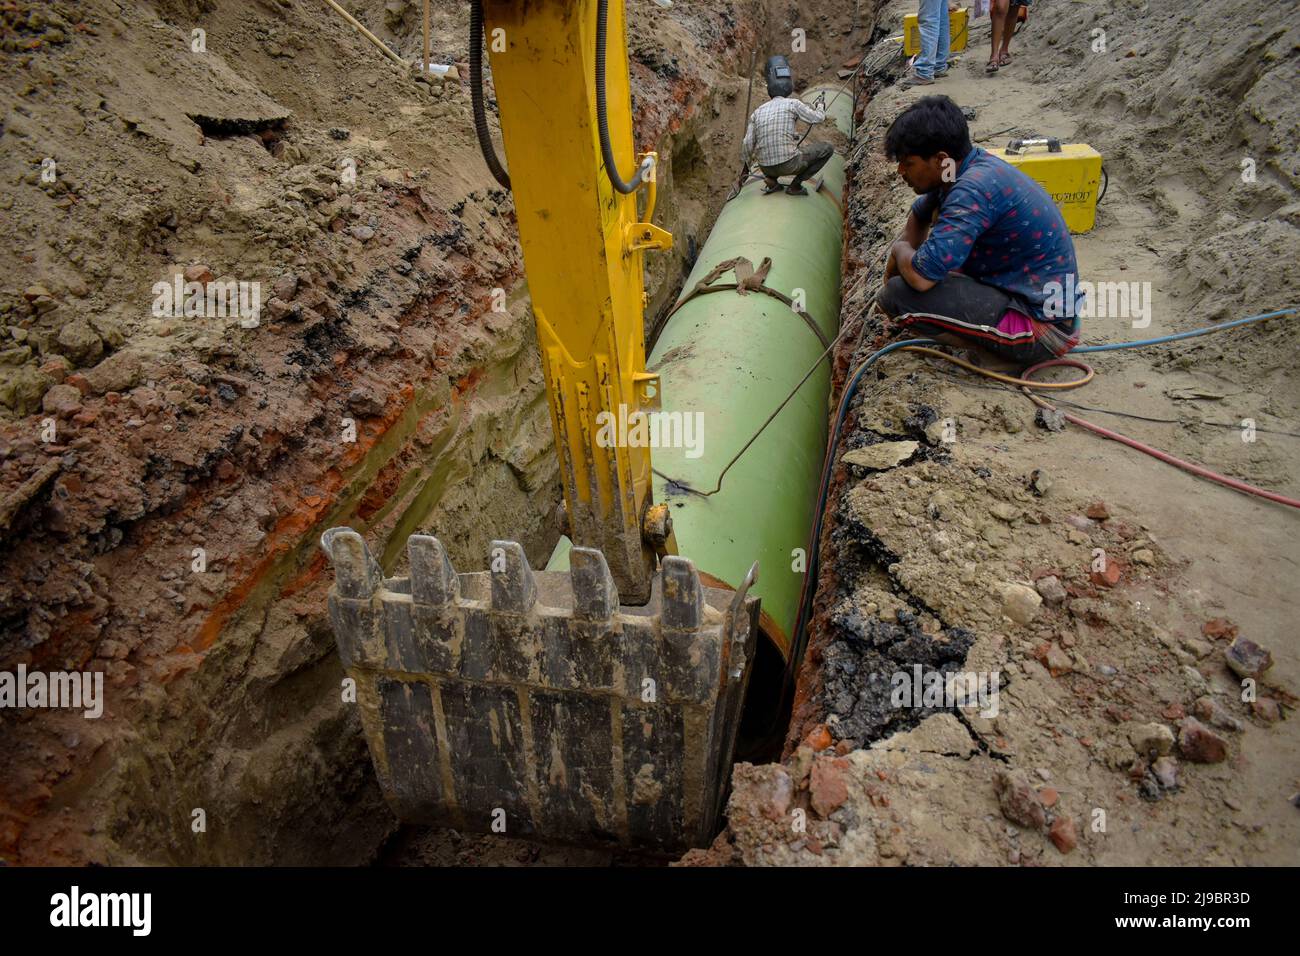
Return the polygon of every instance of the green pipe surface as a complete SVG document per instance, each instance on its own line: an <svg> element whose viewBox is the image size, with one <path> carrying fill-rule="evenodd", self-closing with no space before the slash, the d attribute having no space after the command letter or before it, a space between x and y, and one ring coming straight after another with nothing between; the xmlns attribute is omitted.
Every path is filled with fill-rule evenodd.
<svg viewBox="0 0 1300 956"><path fill-rule="evenodd" d="M820 94L824 94L828 119L833 122L846 136L853 136L853 95L852 90L830 85L823 85L809 88L799 97L811 105Z"/></svg>
<svg viewBox="0 0 1300 956"><path fill-rule="evenodd" d="M818 336L785 304L763 293L724 291L697 296L680 307L664 326L646 365L661 376L662 413L696 416L702 426L699 458L691 447L653 447L655 501L669 504L679 553L691 559L701 571L737 588L756 559L760 565L759 581L750 591L761 598L766 631L785 654L795 622L807 558L794 553L807 547L827 436L830 359L823 359L799 391L727 473L720 492L706 498L683 490L709 491L722 471L826 350ZM827 341L834 340L839 326L844 160L837 153L817 176L823 187L802 197L762 193L762 181L754 178L722 210L683 288L683 299L718 263L743 255L757 268L766 256L773 261L764 285L801 300ZM848 135L852 124L852 95L847 92L829 105L828 117ZM548 564L549 570L567 567L569 542L562 538ZM824 88L829 102L839 88L816 87L801 95L809 102ZM734 273L726 272L715 283L735 283Z"/></svg>
<svg viewBox="0 0 1300 956"><path fill-rule="evenodd" d="M736 588L755 559L761 564L758 582L751 592L760 596L768 631L785 652L795 621L807 557L798 553L807 547L827 436L829 359L823 360L800 390L727 473L719 493L706 498L681 490L680 484L702 492L714 488L720 473L826 350L816 334L787 305L763 293L726 291L696 296L681 307L666 324L648 360L648 369L660 373L663 412L698 413L703 437L700 457L690 458L684 448L654 448L654 500L669 503L679 552L702 570ZM752 181L723 209L683 289L683 297L720 262L742 255L757 268L766 256L773 262L764 284L802 302L828 342L836 337L839 325L844 159L836 154L821 171L822 190L799 198L781 192L763 196L761 181ZM839 124L852 122L852 97L847 93L831 104L830 118ZM729 271L715 282L736 282ZM806 101L817 96L816 88L803 94Z"/></svg>

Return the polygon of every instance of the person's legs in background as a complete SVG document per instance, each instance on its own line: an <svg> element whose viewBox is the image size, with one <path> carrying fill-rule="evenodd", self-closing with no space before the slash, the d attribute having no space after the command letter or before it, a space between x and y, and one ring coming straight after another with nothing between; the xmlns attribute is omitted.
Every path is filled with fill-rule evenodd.
<svg viewBox="0 0 1300 956"><path fill-rule="evenodd" d="M1003 19L1002 27L1001 44L997 54L997 61L999 68L1010 64L1009 46L1016 29L1020 5L1013 0L1009 0Z"/></svg>
<svg viewBox="0 0 1300 956"><path fill-rule="evenodd" d="M999 61L1003 44L1003 34L1009 10L1014 8L1010 7L1009 0L992 0L990 8L991 28L991 46L990 57L985 69L989 73L996 72L999 66Z"/></svg>
<svg viewBox="0 0 1300 956"><path fill-rule="evenodd" d="M942 60L938 59L940 37L939 33L941 15L946 19L947 11L946 0L919 0L918 15L920 38L920 51L915 61L914 72L917 78L923 80L933 80L936 70L946 68L946 58Z"/></svg>
<svg viewBox="0 0 1300 956"><path fill-rule="evenodd" d="M937 78L946 75L949 70L949 61L951 54L950 20L947 2L945 0L940 5L938 20L939 29L936 50L936 56L933 76Z"/></svg>

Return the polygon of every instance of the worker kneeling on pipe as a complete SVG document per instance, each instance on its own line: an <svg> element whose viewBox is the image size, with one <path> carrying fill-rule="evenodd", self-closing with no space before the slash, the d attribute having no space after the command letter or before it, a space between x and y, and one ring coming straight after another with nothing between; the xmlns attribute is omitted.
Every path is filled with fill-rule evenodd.
<svg viewBox="0 0 1300 956"><path fill-rule="evenodd" d="M1021 367L1055 358L1078 344L1079 301L1044 309L1054 290L1079 288L1076 256L1070 233L1056 204L1039 184L1009 164L972 145L965 116L950 98L940 95L922 98L897 117L884 137L886 157L898 163L898 173L919 196L911 208L903 237L893 244L878 304L901 328L949 344L971 347Z"/></svg>
<svg viewBox="0 0 1300 956"><path fill-rule="evenodd" d="M788 94L794 90L787 65L783 67L784 73L774 79L774 67L785 62L783 57L772 57L768 63L768 92L772 98L751 113L743 143L743 160L747 164L757 161L765 180L764 194L780 190L779 177L790 175L794 177L784 191L791 195L808 195L801 183L822 168L833 154L833 147L827 143L815 143L801 148L796 133L796 121L801 120L812 125L822 123L827 116L823 110L812 108Z"/></svg>

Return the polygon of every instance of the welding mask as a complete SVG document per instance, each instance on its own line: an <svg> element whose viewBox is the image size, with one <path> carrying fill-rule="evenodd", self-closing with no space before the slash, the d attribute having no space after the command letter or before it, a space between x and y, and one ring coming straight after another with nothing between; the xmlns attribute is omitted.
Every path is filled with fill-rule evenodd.
<svg viewBox="0 0 1300 956"><path fill-rule="evenodd" d="M770 97L785 96L790 96L794 90L793 73L786 57L779 55L773 55L767 61L765 67L765 76L767 91Z"/></svg>

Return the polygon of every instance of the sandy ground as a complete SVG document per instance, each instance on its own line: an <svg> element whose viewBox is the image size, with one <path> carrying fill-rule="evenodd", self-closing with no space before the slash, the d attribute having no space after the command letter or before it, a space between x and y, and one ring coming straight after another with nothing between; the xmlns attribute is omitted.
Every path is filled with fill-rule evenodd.
<svg viewBox="0 0 1300 956"><path fill-rule="evenodd" d="M1021 395L921 358L887 357L862 385L841 450L875 448L875 467L841 466L824 545L819 614L785 764L737 768L729 829L710 852L687 860L757 864L1293 864L1300 860L1300 821L1295 804L1300 735L1290 714L1300 673L1300 648L1291 632L1297 521L1294 511L1209 484L1074 427L1055 433L1034 424L1034 407ZM911 194L878 154L882 130L904 105L923 94L944 92L970 111L974 138L987 146L1032 133L1092 144L1105 157L1111 183L1094 230L1075 239L1084 279L1149 282L1153 295L1150 326L1136 330L1126 318L1085 321L1086 343L1145 338L1293 305L1300 290L1289 271L1267 273L1265 263L1297 260L1295 165L1287 144L1297 108L1280 93L1288 62L1293 72L1295 31L1277 9L1235 36L1230 49L1207 48L1222 12L1151 3L1142 12L1060 3L1035 5L1030 28L1013 42L1014 65L986 79L987 20L973 29L973 45L947 79L917 91L880 88L865 111L865 143L855 163L850 262L861 270L844 319L862 322L883 244L901 225ZM1091 357L1099 379L1064 399L1167 423L1074 410L1076 414L1217 470L1292 496L1297 494L1297 351L1286 319L1177 345ZM918 663L943 672L999 673L1003 682L996 717L970 707L894 708L889 677ZM1252 705L1224 655L1237 634L1272 651ZM850 367L884 341L878 321L870 320ZM1117 582L1092 574L1098 547L1120 572ZM1093 53L1085 40L1096 27L1110 34L1108 53ZM1256 156L1258 180L1242 184L1240 159ZM1269 430L1243 442L1243 418Z"/></svg>

